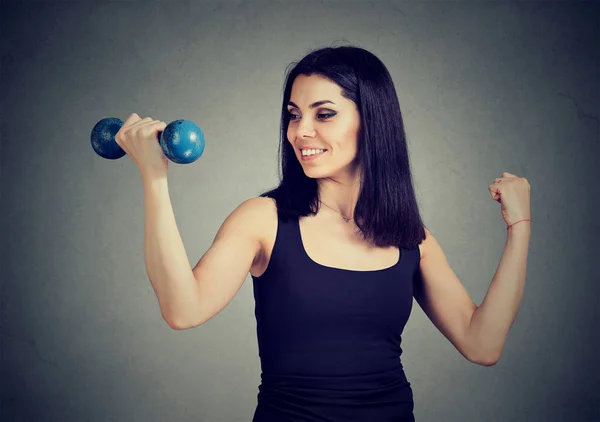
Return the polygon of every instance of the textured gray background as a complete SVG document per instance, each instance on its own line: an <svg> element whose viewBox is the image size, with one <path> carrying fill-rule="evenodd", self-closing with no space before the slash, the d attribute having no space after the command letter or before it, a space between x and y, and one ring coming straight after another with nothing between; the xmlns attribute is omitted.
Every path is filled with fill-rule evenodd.
<svg viewBox="0 0 600 422"><path fill-rule="evenodd" d="M599 124L599 6L593 2L468 2L246 1L210 2L6 1L2 4L1 125L1 283L2 421L250 421L255 407L259 373L251 277L226 309L203 326L185 331L172 331L162 319L143 262L143 192L138 170L128 157L107 162L93 153L88 136L94 124L105 116L125 118L133 112L169 122L181 118L196 121L206 133L205 154L194 164L169 166L170 193L191 266L205 253L224 218L241 202L277 184L276 155L284 68L314 47L350 43L372 50L388 67L395 82L405 120L414 177L424 220L444 249L450 263L477 304L481 303L504 248L506 233L499 206L486 189L505 170L527 178L531 185L532 234L524 299L499 364L488 368L467 362L435 328L416 303L403 337L403 362L415 394L416 421L600 421L598 236Z"/></svg>

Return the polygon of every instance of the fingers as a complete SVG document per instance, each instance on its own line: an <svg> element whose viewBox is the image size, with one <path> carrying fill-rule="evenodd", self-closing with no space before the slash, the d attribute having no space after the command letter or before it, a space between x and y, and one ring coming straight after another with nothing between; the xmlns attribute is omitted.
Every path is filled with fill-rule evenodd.
<svg viewBox="0 0 600 422"><path fill-rule="evenodd" d="M159 139L154 137L160 132L163 131L166 126L165 122L150 119L150 121L141 121L135 124L136 126L128 129L134 133L141 133L144 138L150 137L150 135L156 135L152 138Z"/></svg>
<svg viewBox="0 0 600 422"><path fill-rule="evenodd" d="M155 126L159 126L163 123L160 121L149 118L145 118L136 122L125 131L130 131L134 133L140 131L144 131L144 133L148 133L147 128L151 128Z"/></svg>
<svg viewBox="0 0 600 422"><path fill-rule="evenodd" d="M116 143L129 155L130 151L129 147L132 142L137 142L141 140L150 138L155 139L157 134L165 129L167 125L164 121L156 120L149 117L142 118L136 113L131 114L115 136Z"/></svg>
<svg viewBox="0 0 600 422"><path fill-rule="evenodd" d="M153 119L149 117L141 118L134 112L127 120L120 129L118 133L125 134L129 132L135 133L143 128L150 127L150 131L145 130L141 133L146 134L144 135L151 133L151 131L161 130L161 125L163 131L166 126L166 123L162 121Z"/></svg>
<svg viewBox="0 0 600 422"><path fill-rule="evenodd" d="M502 182L507 183L515 183L515 179L522 179L527 180L514 174L507 172L503 172L502 177L494 179L494 183L488 186L488 189L493 199L501 203L501 196L500 189L502 185Z"/></svg>
<svg viewBox="0 0 600 422"><path fill-rule="evenodd" d="M131 123L131 125L127 127L123 126L124 132L128 131L137 130L154 122L153 118L147 117L146 118L140 119Z"/></svg>
<svg viewBox="0 0 600 422"><path fill-rule="evenodd" d="M129 129L138 128L149 124L155 122L161 122L161 121L153 119L149 117L142 118L136 113L132 113L126 120L121 128L123 132Z"/></svg>
<svg viewBox="0 0 600 422"><path fill-rule="evenodd" d="M132 113L127 119L124 123L122 127L128 127L132 125L134 123L142 119L140 117L137 113Z"/></svg>
<svg viewBox="0 0 600 422"><path fill-rule="evenodd" d="M140 116L136 113L132 113L125 121L118 131L115 135L115 140L118 145L127 152L127 150L124 146L124 143L122 139L123 134L129 130L132 126L141 120Z"/></svg>
<svg viewBox="0 0 600 422"><path fill-rule="evenodd" d="M495 183L488 186L488 189L492 198L498 202L500 202L500 196L498 193L498 185Z"/></svg>

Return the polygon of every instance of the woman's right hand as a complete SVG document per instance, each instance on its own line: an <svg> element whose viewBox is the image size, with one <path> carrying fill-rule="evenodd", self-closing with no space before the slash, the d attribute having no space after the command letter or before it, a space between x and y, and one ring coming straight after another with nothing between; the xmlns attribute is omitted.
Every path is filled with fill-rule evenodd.
<svg viewBox="0 0 600 422"><path fill-rule="evenodd" d="M114 137L117 143L136 164L142 174L149 173L162 175L167 173L168 168L168 160L164 154L160 145L158 134L166 129L167 123L147 117L142 119L138 114L132 113Z"/></svg>

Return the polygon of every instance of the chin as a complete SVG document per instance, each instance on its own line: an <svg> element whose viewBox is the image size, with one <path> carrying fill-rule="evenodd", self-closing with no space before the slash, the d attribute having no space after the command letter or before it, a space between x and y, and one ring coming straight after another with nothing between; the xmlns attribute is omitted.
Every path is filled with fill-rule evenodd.
<svg viewBox="0 0 600 422"><path fill-rule="evenodd" d="M304 173L305 175L310 178L317 179L325 178L330 176L330 174L322 170L313 169L309 169L308 172L305 168Z"/></svg>

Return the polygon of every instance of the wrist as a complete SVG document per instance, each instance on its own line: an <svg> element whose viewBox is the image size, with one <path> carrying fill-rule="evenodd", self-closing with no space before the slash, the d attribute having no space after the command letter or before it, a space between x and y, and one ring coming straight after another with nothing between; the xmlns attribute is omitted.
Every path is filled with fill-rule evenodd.
<svg viewBox="0 0 600 422"><path fill-rule="evenodd" d="M529 227L531 220L531 218L521 218L509 224L507 224L507 230L511 229L512 231L512 228L517 226L518 225L525 225Z"/></svg>
<svg viewBox="0 0 600 422"><path fill-rule="evenodd" d="M507 229L508 236L514 237L515 236L527 236L529 235L531 230L530 225L530 221L520 221L519 219L519 223L515 222L515 225L511 224Z"/></svg>
<svg viewBox="0 0 600 422"><path fill-rule="evenodd" d="M148 184L150 185L167 180L167 172L165 171L152 170L148 169L149 170L141 170L140 172L142 180L145 185Z"/></svg>

